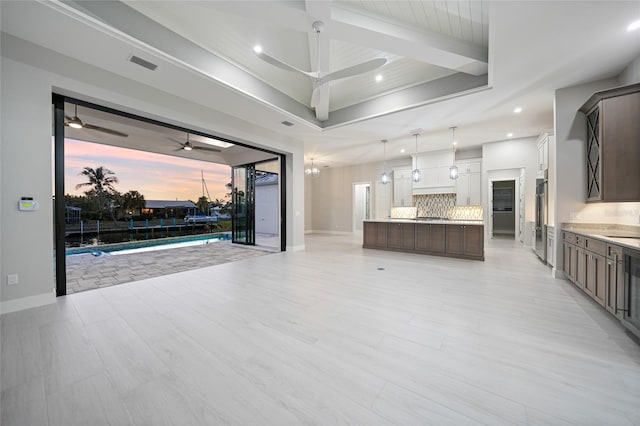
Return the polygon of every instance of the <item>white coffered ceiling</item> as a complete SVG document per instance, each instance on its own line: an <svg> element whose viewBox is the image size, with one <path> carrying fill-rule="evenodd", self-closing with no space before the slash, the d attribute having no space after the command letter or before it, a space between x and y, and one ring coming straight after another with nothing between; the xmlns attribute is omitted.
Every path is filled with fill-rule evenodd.
<svg viewBox="0 0 640 426"><path fill-rule="evenodd" d="M262 1L138 1L2 2L2 31L76 59L241 119L305 144L305 155L321 166L335 166L381 160L380 139L389 139L388 158L406 156L414 150L413 129L423 129L419 141L421 151L449 148L450 140L449 126L458 125L457 136L462 149L505 138L511 132L514 138L534 136L553 125L553 96L556 89L616 75L640 53L640 32L628 33L625 26L640 16L640 2L634 1L374 1ZM320 69L326 73L382 56L390 61L378 72L385 77L379 84L373 78L378 71L327 84L327 120L319 121L310 105L312 85L306 77L279 69L259 59L251 50L258 43L274 57L307 71L318 70L316 35L311 26L318 19L327 24L320 36ZM125 61L133 53L160 66L152 73ZM524 113L513 115L513 107L522 106ZM295 123L291 128L280 125L283 119Z"/></svg>

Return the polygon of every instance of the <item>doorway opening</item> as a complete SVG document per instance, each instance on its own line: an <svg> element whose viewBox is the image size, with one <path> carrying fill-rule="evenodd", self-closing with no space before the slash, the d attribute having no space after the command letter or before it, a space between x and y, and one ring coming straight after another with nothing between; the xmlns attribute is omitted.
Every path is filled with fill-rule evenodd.
<svg viewBox="0 0 640 426"><path fill-rule="evenodd" d="M492 181L492 237L498 237L511 239L515 239L516 233L516 211L515 198L516 184L515 180L505 180L501 181Z"/></svg>
<svg viewBox="0 0 640 426"><path fill-rule="evenodd" d="M230 244L234 228L234 214L232 165L244 158L252 158L252 165L265 163L266 172L278 175L277 196L267 199L273 204L278 228L274 240L275 250L285 250L285 220L284 155L260 148L256 148L221 137L169 124L76 99L54 94L52 99L54 118L53 146L54 156L54 251L56 295L61 296L69 293L197 268L262 254L266 252ZM244 231L255 229L255 216L251 214L242 218L252 222L245 225ZM255 186L255 172L248 185Z"/></svg>
<svg viewBox="0 0 640 426"><path fill-rule="evenodd" d="M361 234L363 231L363 221L371 219L371 182L366 182L364 183L353 183L353 222L352 226L353 232Z"/></svg>

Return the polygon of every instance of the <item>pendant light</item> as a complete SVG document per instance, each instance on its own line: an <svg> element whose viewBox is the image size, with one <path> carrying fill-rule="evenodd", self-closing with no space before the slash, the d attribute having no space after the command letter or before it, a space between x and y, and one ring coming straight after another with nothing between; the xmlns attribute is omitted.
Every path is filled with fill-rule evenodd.
<svg viewBox="0 0 640 426"><path fill-rule="evenodd" d="M311 158L311 165L306 168L305 171L305 175L309 175L312 177L318 177L320 173L320 170L314 164L314 158Z"/></svg>
<svg viewBox="0 0 640 426"><path fill-rule="evenodd" d="M383 184L387 184L390 182L390 178L386 171L386 145L387 141L386 139L381 141L383 143L384 151L383 172L381 175L381 183Z"/></svg>
<svg viewBox="0 0 640 426"><path fill-rule="evenodd" d="M454 127L449 128L452 130L452 138L453 154L453 158L452 165L449 170L449 175L450 179L454 180L458 178L459 174L458 173L458 168L455 163L455 154L457 142L455 138L455 129L458 128L454 126Z"/></svg>
<svg viewBox="0 0 640 426"><path fill-rule="evenodd" d="M413 182L420 182L421 178L421 174L418 165L418 137L419 133L415 132L417 133L412 134L415 136L415 168L412 172L412 178Z"/></svg>

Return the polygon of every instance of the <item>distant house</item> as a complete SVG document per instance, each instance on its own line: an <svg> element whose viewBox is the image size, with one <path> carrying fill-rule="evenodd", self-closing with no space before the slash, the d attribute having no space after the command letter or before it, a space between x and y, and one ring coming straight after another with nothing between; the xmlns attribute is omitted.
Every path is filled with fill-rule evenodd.
<svg viewBox="0 0 640 426"><path fill-rule="evenodd" d="M145 200L145 208L140 212L144 215L150 215L154 218L184 218L185 216L196 215L198 208L193 202L189 201L165 200Z"/></svg>
<svg viewBox="0 0 640 426"><path fill-rule="evenodd" d="M65 206L65 220L66 224L76 224L80 223L81 219L81 210L83 210L79 207L69 206Z"/></svg>

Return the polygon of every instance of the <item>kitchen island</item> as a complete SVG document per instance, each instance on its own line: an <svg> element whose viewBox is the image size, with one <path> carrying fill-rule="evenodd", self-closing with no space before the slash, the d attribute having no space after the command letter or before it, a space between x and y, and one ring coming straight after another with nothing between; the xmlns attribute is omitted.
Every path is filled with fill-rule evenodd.
<svg viewBox="0 0 640 426"><path fill-rule="evenodd" d="M460 258L484 261L484 226L482 221L470 220L455 220L389 219L387 220L364 221L363 242L363 248L367 248Z"/></svg>

